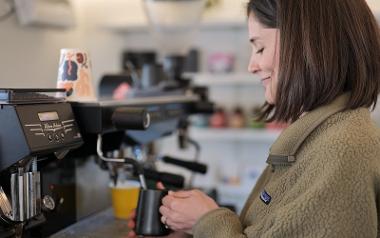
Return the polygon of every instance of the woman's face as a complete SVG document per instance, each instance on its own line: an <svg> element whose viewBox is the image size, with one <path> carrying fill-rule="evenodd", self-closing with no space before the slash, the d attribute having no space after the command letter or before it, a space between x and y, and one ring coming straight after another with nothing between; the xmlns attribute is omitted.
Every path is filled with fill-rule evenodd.
<svg viewBox="0 0 380 238"><path fill-rule="evenodd" d="M258 76L260 79L265 89L265 97L266 101L270 104L275 104L275 98L277 87L278 79L279 57L279 30L274 28L266 28L255 18L253 14L250 14L248 21L249 40L250 40L252 48L251 57L249 62L248 71Z"/></svg>

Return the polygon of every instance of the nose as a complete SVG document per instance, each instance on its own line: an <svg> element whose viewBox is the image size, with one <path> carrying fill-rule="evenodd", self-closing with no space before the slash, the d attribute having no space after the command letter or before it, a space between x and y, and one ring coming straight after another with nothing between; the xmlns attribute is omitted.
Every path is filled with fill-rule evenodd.
<svg viewBox="0 0 380 238"><path fill-rule="evenodd" d="M260 67L256 60L255 59L253 55L250 58L249 64L248 67L248 71L251 73L255 74L259 72L260 71Z"/></svg>

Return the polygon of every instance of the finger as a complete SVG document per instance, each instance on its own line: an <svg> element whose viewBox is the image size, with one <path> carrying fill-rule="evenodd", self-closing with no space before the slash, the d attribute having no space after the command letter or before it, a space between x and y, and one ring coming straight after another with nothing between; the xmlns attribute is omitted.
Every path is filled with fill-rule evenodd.
<svg viewBox="0 0 380 238"><path fill-rule="evenodd" d="M131 229L134 229L135 227L135 223L133 219L130 219L128 222L127 227Z"/></svg>
<svg viewBox="0 0 380 238"><path fill-rule="evenodd" d="M136 233L133 231L129 231L128 235L126 235L130 238L135 238L136 237Z"/></svg>
<svg viewBox="0 0 380 238"><path fill-rule="evenodd" d="M166 195L162 200L162 204L167 207L170 208L171 208L171 205L174 200L175 200L173 196L169 195Z"/></svg>
<svg viewBox="0 0 380 238"><path fill-rule="evenodd" d="M159 211L160 212L162 216L168 217L170 214L171 210L168 208L164 206L160 206Z"/></svg>
<svg viewBox="0 0 380 238"><path fill-rule="evenodd" d="M160 221L161 219L161 223L166 224L167 217L165 216L161 216Z"/></svg>
<svg viewBox="0 0 380 238"><path fill-rule="evenodd" d="M170 219L172 222L177 223L183 223L187 221L186 217L182 214L179 212L174 211L167 208L168 207L161 206L159 209L159 210L162 215L161 219L162 223L167 224L169 224L166 222Z"/></svg>
<svg viewBox="0 0 380 238"><path fill-rule="evenodd" d="M193 192L192 190L188 191L182 191L174 192L170 191L169 195L171 195L175 197L176 198L187 198L191 196L192 196Z"/></svg>
<svg viewBox="0 0 380 238"><path fill-rule="evenodd" d="M156 189L163 190L165 189L165 187L162 182L157 182L156 187L158 188Z"/></svg>

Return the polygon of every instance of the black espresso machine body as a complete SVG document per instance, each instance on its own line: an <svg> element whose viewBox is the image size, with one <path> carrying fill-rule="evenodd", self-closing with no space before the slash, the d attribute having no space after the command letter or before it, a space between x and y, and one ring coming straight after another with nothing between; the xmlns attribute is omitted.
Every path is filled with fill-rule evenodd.
<svg viewBox="0 0 380 238"><path fill-rule="evenodd" d="M1 123L0 132L0 237L35 237L30 235L29 231L44 225L47 221L43 211L52 211L55 207L55 202L51 196L45 196L45 192L41 189L43 181L41 174L41 165L47 161L61 159L72 149L77 148L83 144L83 140L78 128L70 105L61 98L49 95L54 95L63 90L49 89L0 89L0 119Z"/></svg>

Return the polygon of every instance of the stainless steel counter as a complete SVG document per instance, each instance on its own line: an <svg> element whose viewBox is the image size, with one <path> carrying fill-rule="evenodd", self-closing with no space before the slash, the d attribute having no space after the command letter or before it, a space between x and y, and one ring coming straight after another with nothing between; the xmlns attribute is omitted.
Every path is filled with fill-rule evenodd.
<svg viewBox="0 0 380 238"><path fill-rule="evenodd" d="M68 238L66 237L75 238L124 238L128 235L127 221L125 220L116 219L113 215L112 207L109 209L91 216L51 236L51 238Z"/></svg>

